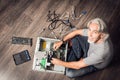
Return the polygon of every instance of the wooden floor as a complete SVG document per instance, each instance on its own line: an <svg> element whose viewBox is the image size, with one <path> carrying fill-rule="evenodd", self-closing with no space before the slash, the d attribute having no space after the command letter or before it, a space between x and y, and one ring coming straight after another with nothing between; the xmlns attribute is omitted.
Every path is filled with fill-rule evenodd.
<svg viewBox="0 0 120 80"><path fill-rule="evenodd" d="M105 20L108 25L113 44L114 44L114 53L115 55L113 60L111 64L108 68L105 69L86 76L76 78L75 80L116 80L120 80L120 35L120 0L0 0L0 80L74 80L60 74L51 73L47 73L34 71L32 69L33 59L36 41L37 37L42 36L42 34L40 33L43 28L47 28L50 22L46 22L47 16L47 14L49 10L54 11L55 9L56 13L62 14L66 11L70 12L71 10L71 6L76 6L75 9L76 16L80 16L79 15L83 10L87 10L87 14L83 16L80 20L71 20L71 23L78 28L80 28L85 27L87 22L91 19L98 17L103 18L101 19ZM15 65L13 59L12 55L25 49L29 50L32 60L18 66ZM11 40L12 36L25 37L33 38L33 46L31 47L28 45L19 45L11 44ZM49 34L49 31L45 32Z"/></svg>

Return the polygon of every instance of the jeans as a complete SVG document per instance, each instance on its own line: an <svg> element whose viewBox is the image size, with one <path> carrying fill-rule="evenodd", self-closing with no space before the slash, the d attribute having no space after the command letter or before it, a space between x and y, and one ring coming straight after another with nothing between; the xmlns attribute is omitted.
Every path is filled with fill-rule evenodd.
<svg viewBox="0 0 120 80"><path fill-rule="evenodd" d="M80 60L80 58L84 58L87 57L87 53L89 48L89 43L87 41L87 37L83 36L75 36L75 37L71 39L72 47L71 46L70 50L67 55L67 62L76 61ZM98 69L96 68L95 67L91 65L92 66L83 67L85 68L76 69L66 68L66 70L65 75L72 78L85 75L90 73L93 72L94 72Z"/></svg>

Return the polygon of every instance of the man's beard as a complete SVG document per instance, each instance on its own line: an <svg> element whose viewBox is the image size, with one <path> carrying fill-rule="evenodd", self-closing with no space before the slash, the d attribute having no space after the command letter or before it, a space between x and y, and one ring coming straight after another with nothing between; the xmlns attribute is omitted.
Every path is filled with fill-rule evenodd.
<svg viewBox="0 0 120 80"><path fill-rule="evenodd" d="M90 41L88 38L88 43L94 43L94 41Z"/></svg>
<svg viewBox="0 0 120 80"><path fill-rule="evenodd" d="M100 40L99 36L95 41L92 41L88 39L88 43L96 43Z"/></svg>

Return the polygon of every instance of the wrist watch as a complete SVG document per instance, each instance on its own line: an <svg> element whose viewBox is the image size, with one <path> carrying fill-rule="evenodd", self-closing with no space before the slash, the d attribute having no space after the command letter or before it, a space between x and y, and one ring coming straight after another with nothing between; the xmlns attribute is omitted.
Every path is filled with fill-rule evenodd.
<svg viewBox="0 0 120 80"><path fill-rule="evenodd" d="M62 39L61 42L62 40L63 44L67 42Z"/></svg>

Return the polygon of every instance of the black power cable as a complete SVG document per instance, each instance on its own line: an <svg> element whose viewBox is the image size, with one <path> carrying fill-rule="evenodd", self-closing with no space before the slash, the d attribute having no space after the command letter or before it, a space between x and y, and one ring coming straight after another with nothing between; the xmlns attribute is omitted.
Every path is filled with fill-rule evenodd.
<svg viewBox="0 0 120 80"><path fill-rule="evenodd" d="M55 13L55 12L54 10L52 14L51 11L48 11L48 13L47 17L48 17L47 21L50 22L51 22L48 26L49 31L50 30L53 30L57 28L62 24L63 24L72 28L72 25L69 20L70 19L66 20L59 19L60 15Z"/></svg>

